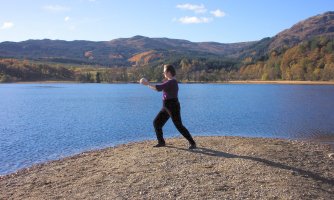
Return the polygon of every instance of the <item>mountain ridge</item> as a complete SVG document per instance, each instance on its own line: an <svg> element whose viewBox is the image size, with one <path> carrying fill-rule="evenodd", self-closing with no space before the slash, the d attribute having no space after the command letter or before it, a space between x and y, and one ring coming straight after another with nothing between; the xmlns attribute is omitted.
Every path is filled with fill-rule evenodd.
<svg viewBox="0 0 334 200"><path fill-rule="evenodd" d="M258 41L241 42L233 43L205 42L193 42L183 39L173 39L164 37L160 38L153 38L137 35L130 38L120 38L107 41L98 41L76 40L72 41L43 39L44 40L28 40L20 42L4 42L0 43L0 57L5 58L10 58L27 59L66 63L89 64L95 64L112 67L127 67L137 65L150 64L151 60L164 62L172 57L189 57L189 56L202 58L209 57L214 57L231 58L241 60L247 57L252 57L254 60L261 59L272 51L282 51L282 49L286 49L317 36L334 36L334 11L329 11L324 13L308 18L297 23L291 27L280 32L273 37L264 38ZM139 55L145 55L144 62ZM149 57L157 59L146 59Z"/></svg>
<svg viewBox="0 0 334 200"><path fill-rule="evenodd" d="M270 45L268 49L276 49L280 47L279 43L283 43L289 46L295 45L304 40L311 39L315 35L319 36L324 35L333 35L334 31L334 11L330 11L311 17L301 21L295 24L291 27L282 31L273 37L273 40ZM288 38L291 41L287 41Z"/></svg>

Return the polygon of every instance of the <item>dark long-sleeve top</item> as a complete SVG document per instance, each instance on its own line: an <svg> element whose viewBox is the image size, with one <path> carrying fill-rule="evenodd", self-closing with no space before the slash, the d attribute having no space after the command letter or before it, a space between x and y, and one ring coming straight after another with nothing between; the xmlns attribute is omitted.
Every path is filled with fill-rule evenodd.
<svg viewBox="0 0 334 200"><path fill-rule="evenodd" d="M156 85L157 92L158 91L163 91L162 99L165 100L173 99L178 98L178 93L179 87L178 89L178 84L177 80L173 79L172 79L160 84Z"/></svg>

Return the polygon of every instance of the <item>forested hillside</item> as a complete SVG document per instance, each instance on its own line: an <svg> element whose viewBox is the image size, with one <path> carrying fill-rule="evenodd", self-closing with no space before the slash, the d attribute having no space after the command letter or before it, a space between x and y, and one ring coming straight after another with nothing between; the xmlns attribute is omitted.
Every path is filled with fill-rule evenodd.
<svg viewBox="0 0 334 200"><path fill-rule="evenodd" d="M320 80L325 81L334 80L334 41L333 37L317 37L302 43L291 48L289 48L280 52L273 50L265 60L255 61L249 57L244 59L242 67L238 71L238 77L234 77L235 79L248 80L252 79L263 80L303 80L318 81Z"/></svg>
<svg viewBox="0 0 334 200"><path fill-rule="evenodd" d="M314 38L287 49L279 51L274 50L264 60L255 60L251 57L244 58L242 61L231 59L223 59L214 56L201 58L188 56L186 57L171 57L167 62L176 66L178 79L184 82L219 82L233 80L298 80L321 81L334 81L334 38L324 37L323 36ZM154 62L148 63L141 66L136 66L124 68L108 68L88 66L72 65L65 66L57 64L44 64L41 62L32 62L27 60L7 59L0 59L0 82L30 81L57 80L69 81L90 82L137 82L143 75L152 81L161 81L162 63L159 59Z"/></svg>
<svg viewBox="0 0 334 200"><path fill-rule="evenodd" d="M185 40L162 38L151 38L140 36L135 36L131 38L122 38L104 42L47 40L31 40L20 42L6 42L0 43L0 82L56 80L88 82L137 82L143 75L152 81L162 81L162 65L168 63L173 64L177 69L178 79L184 82L217 82L233 80L300 80L323 81L334 81L334 12L328 12L306 19L279 33L272 38L268 37L258 41L227 44L212 42L202 42L196 43Z"/></svg>

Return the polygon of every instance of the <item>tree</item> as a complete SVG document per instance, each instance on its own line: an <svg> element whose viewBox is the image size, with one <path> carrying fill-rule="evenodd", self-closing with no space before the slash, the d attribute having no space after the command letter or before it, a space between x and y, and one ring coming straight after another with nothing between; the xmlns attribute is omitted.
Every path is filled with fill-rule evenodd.
<svg viewBox="0 0 334 200"><path fill-rule="evenodd" d="M333 41L331 41L327 43L326 48L326 52L329 53L333 53L333 49L334 43Z"/></svg>
<svg viewBox="0 0 334 200"><path fill-rule="evenodd" d="M305 80L305 73L303 67L298 63L293 65L292 64L291 71L292 80Z"/></svg>
<svg viewBox="0 0 334 200"><path fill-rule="evenodd" d="M334 80L334 63L330 63L332 64L326 64L323 70L322 80L327 81L329 81Z"/></svg>
<svg viewBox="0 0 334 200"><path fill-rule="evenodd" d="M4 83L11 82L11 77L8 75L4 75L0 74L0 83Z"/></svg>
<svg viewBox="0 0 334 200"><path fill-rule="evenodd" d="M100 72L97 72L96 75L96 83L100 83L101 81L100 76Z"/></svg>

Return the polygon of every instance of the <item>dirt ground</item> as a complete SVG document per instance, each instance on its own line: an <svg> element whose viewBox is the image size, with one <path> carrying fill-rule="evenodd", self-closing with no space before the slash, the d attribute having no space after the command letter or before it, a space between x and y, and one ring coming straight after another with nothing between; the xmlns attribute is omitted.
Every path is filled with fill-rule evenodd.
<svg viewBox="0 0 334 200"><path fill-rule="evenodd" d="M237 137L195 137L199 147L194 150L187 150L188 145L185 139L181 138L167 139L167 147L153 148L155 141L147 141L127 144L101 150L87 152L60 160L37 165L0 178L0 199L156 199L295 199L334 199L334 161L333 150L328 145L301 141L274 139Z"/></svg>

